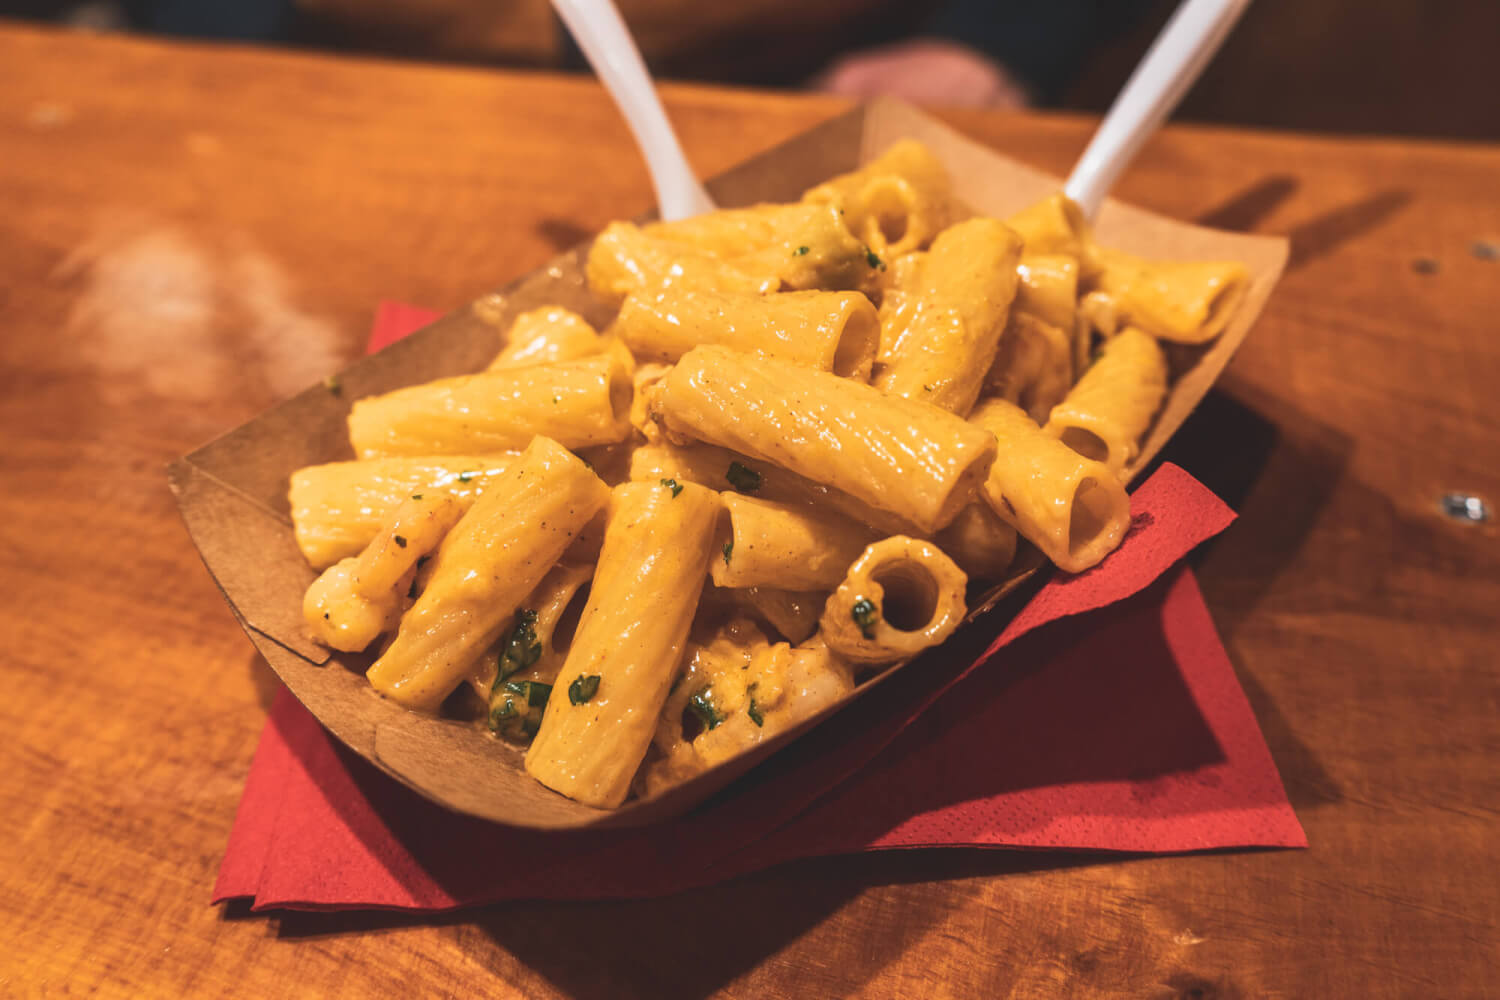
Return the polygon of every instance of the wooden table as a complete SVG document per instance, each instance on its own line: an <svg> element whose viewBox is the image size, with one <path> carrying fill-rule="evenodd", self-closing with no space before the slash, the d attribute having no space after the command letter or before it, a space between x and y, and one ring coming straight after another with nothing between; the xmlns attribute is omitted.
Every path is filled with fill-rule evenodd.
<svg viewBox="0 0 1500 1000"><path fill-rule="evenodd" d="M1497 528L1444 517L1438 497L1465 489L1500 504L1500 452L1491 401L1500 385L1500 262L1475 256L1475 239L1500 240L1500 149L1174 128L1153 140L1119 194L1171 216L1292 237L1293 267L1222 386L1174 444L1174 457L1237 506L1243 518L1199 560L1209 603L1313 848L1149 859L923 852L802 863L662 901L509 905L433 919L380 915L252 915L207 899L274 682L240 633L188 541L165 485L163 464L356 356L379 297L450 308L528 269L607 222L645 209L650 191L622 124L591 82L51 34L0 28L0 627L5 698L0 699L0 995L910 996L1461 997L1495 990L1500 893L1493 857L1500 786ZM667 98L696 165L709 174L843 109L830 100L674 87ZM1089 134L1089 120L955 113L956 126L1022 159L1064 173Z"/></svg>

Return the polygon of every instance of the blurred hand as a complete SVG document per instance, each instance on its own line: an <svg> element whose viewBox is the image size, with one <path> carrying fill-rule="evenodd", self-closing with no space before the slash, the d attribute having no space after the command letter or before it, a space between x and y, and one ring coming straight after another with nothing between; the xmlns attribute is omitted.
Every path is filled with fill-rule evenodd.
<svg viewBox="0 0 1500 1000"><path fill-rule="evenodd" d="M886 95L919 103L990 108L1022 108L1029 103L1025 89L999 64L983 54L962 44L945 40L919 39L842 56L811 82L814 89L859 99Z"/></svg>

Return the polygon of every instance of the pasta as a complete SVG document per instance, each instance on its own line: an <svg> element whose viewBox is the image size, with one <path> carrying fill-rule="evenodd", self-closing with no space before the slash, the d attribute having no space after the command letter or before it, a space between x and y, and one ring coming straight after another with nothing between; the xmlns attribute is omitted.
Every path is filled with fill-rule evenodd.
<svg viewBox="0 0 1500 1000"><path fill-rule="evenodd" d="M309 587L304 600L304 616L316 639L346 652L362 650L391 625L391 619L402 610L401 601L415 591L415 576L420 563L434 550L468 507L454 496L436 492L414 494L400 505L384 527L358 557L346 558L328 569Z"/></svg>
<svg viewBox="0 0 1500 1000"><path fill-rule="evenodd" d="M553 306L529 311L518 316L509 329L504 347L487 368L491 371L572 360L603 353L609 345L588 322L570 310Z"/></svg>
<svg viewBox="0 0 1500 1000"><path fill-rule="evenodd" d="M971 582L1012 583L1037 564L1031 545L1066 573L1094 567L1122 542L1131 504L1122 484L1169 388L1164 340L1194 345L1217 337L1245 290L1239 264L1149 261L1098 245L1076 206L1060 193L1002 220L973 215L955 196L943 165L920 144L902 141L859 169L811 188L796 202L730 209L670 223L613 223L592 243L585 268L589 291L615 314L599 328L558 304L517 314L487 369L354 401L347 424L356 458L295 471L288 495L297 544L319 575L303 596L303 616L315 639L343 652L373 651L366 676L374 691L412 711L463 713L477 694L490 732L524 749L524 768L542 785L589 806L615 809L631 794L657 795L823 713L855 691L856 680L946 641L966 616ZM511 314L506 300L491 296L473 308L493 328Z"/></svg>
<svg viewBox="0 0 1500 1000"><path fill-rule="evenodd" d="M300 469L290 478L289 501L295 537L302 554L313 568L321 570L364 549L410 494L441 490L466 506L513 463L515 455L503 453L489 456L469 455L405 457L329 463Z"/></svg>
<svg viewBox="0 0 1500 1000"><path fill-rule="evenodd" d="M993 510L1062 569L1075 573L1094 565L1118 545L1129 523L1129 500L1114 473L1102 463L1085 458L1039 428L1024 411L1003 400L991 399L978 406L970 419L996 436L1008 460L994 464L981 492Z"/></svg>
<svg viewBox="0 0 1500 1000"><path fill-rule="evenodd" d="M550 437L569 448L618 442L629 436L630 373L617 355L607 354L578 360L448 378L357 401L348 416L350 438L360 458L522 449L536 436Z"/></svg>
<svg viewBox="0 0 1500 1000"><path fill-rule="evenodd" d="M710 572L716 586L734 588L765 586L786 590L811 590L833 588L840 580L849 564L873 538L870 529L841 516L837 512L784 504L728 493L723 495L725 515L718 546L724 558L713 561Z"/></svg>
<svg viewBox="0 0 1500 1000"><path fill-rule="evenodd" d="M1044 429L1080 454L1103 463L1118 477L1138 452L1137 442L1146 431L1165 394L1167 369L1165 356L1156 341L1136 328L1127 328L1104 344L1099 358L1068 393L1062 403L1052 409Z"/></svg>
<svg viewBox="0 0 1500 1000"><path fill-rule="evenodd" d="M579 460L555 441L538 436L494 487L480 497L446 537L433 558L428 583L403 617L394 641L366 672L375 689L407 707L431 711L473 670L475 660L508 626L515 610L554 565L577 533L608 500L608 488Z"/></svg>
<svg viewBox="0 0 1500 1000"><path fill-rule="evenodd" d="M720 347L701 346L688 353L661 383L655 402L657 415L667 431L736 450L835 488L871 506L908 519L924 531L935 531L949 523L966 502L994 459L995 445L991 436L932 404L888 396L869 386L781 362L739 354Z"/></svg>
<svg viewBox="0 0 1500 1000"><path fill-rule="evenodd" d="M1021 241L1014 231L994 220L978 218L955 225L940 234L924 257L916 264L897 306L882 318L880 352L872 384L888 394L918 399L963 416L973 405L995 356L1017 286Z"/></svg>
<svg viewBox="0 0 1500 1000"><path fill-rule="evenodd" d="M1243 264L1232 262L1176 261L1148 261L1119 251L1102 249L1098 254L1102 266L1096 280L1097 290L1109 296L1125 321L1158 338L1185 344L1200 344L1216 338L1224 328L1247 290L1248 273Z"/></svg>
<svg viewBox="0 0 1500 1000"><path fill-rule="evenodd" d="M843 206L850 230L881 254L900 255L922 247L963 212L952 192L947 172L939 160L923 145L910 139L896 143L875 160L857 170L832 179L806 192L803 201L824 202Z"/></svg>
<svg viewBox="0 0 1500 1000"><path fill-rule="evenodd" d="M945 640L957 627L966 610L964 598L967 576L934 544L902 536L894 536L869 545L849 569L847 575L827 601L819 628L830 649L856 663L882 663L908 657Z"/></svg>
<svg viewBox="0 0 1500 1000"><path fill-rule="evenodd" d="M879 321L874 307L861 293L806 291L766 295L702 292L673 287L656 296L632 295L624 301L614 328L636 357L651 361L674 362L698 344L712 343L805 365L861 381L868 380L879 340Z"/></svg>
<svg viewBox="0 0 1500 1000"><path fill-rule="evenodd" d="M538 733L526 755L526 770L543 784L587 804L610 808L620 804L646 751L682 653L708 567L719 509L718 495L697 485L629 483L616 487L611 498L608 527L590 595L571 648L552 689Z"/></svg>

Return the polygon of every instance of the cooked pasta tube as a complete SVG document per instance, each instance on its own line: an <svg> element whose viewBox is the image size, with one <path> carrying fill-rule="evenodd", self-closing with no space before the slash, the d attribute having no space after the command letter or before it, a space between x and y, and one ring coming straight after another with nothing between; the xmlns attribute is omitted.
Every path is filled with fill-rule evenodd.
<svg viewBox="0 0 1500 1000"><path fill-rule="evenodd" d="M805 365L867 382L880 335L876 310L865 296L857 292L800 291L759 296L672 288L655 297L635 295L626 298L613 329L638 357L651 361L674 362L698 344L711 343Z"/></svg>
<svg viewBox="0 0 1500 1000"><path fill-rule="evenodd" d="M366 673L375 689L409 708L431 711L473 670L476 659L506 630L520 604L535 588L580 530L608 500L609 490L582 461L550 438L537 437L506 473L478 499L448 535L431 560L428 582L413 606L403 616L395 640Z"/></svg>
<svg viewBox="0 0 1500 1000"><path fill-rule="evenodd" d="M588 284L594 295L611 306L618 306L628 294L639 292L654 294L663 288L678 285L692 288L761 293L777 290L780 279L773 271L750 272L690 244L649 237L633 224L615 221L595 239L587 257L586 274Z"/></svg>
<svg viewBox="0 0 1500 1000"><path fill-rule="evenodd" d="M1115 250L1100 250L1102 269L1093 282L1097 289L1113 297L1126 322L1164 340L1188 344L1203 344L1215 338L1227 325L1248 288L1249 272L1240 262L1216 261L1153 261Z"/></svg>
<svg viewBox="0 0 1500 1000"><path fill-rule="evenodd" d="M1067 330L1073 327L1078 295L1078 264L1075 257L1059 254L1036 254L1027 249L1021 257L1017 267L1019 282L1013 312L1029 313L1054 326Z"/></svg>
<svg viewBox="0 0 1500 1000"><path fill-rule="evenodd" d="M1011 317L994 362L985 378L987 393L1021 406L1039 424L1045 421L1052 408L1066 396L1073 379L1073 346L1067 333L1030 313L1015 313Z"/></svg>
<svg viewBox="0 0 1500 1000"><path fill-rule="evenodd" d="M569 649L587 591L583 589L593 574L593 566L561 564L555 565L516 611L510 627L500 638L493 655L480 661L471 680L489 707L489 727L500 736L514 742L529 739L536 734L548 695Z"/></svg>
<svg viewBox="0 0 1500 1000"><path fill-rule="evenodd" d="M965 598L966 574L933 543L904 536L895 536L872 543L848 569L847 575L827 601L820 622L820 634L833 651L857 663L884 663L906 658L945 640L958 626L966 612Z"/></svg>
<svg viewBox="0 0 1500 1000"><path fill-rule="evenodd" d="M746 604L778 634L794 644L807 640L815 632L826 596L824 591L790 591L765 587L750 587L736 592Z"/></svg>
<svg viewBox="0 0 1500 1000"><path fill-rule="evenodd" d="M880 254L900 255L923 247L962 212L953 195L948 173L938 158L919 141L908 139L897 142L868 164L816 186L804 194L804 200L837 203L844 208L850 229Z"/></svg>
<svg viewBox="0 0 1500 1000"><path fill-rule="evenodd" d="M997 515L984 500L978 499L966 506L949 526L937 534L933 539L945 553L955 561L968 577L987 581L1000 580L1014 559L1017 546L1017 533L1014 527Z"/></svg>
<svg viewBox="0 0 1500 1000"><path fill-rule="evenodd" d="M948 228L937 236L895 309L882 318L880 348L872 384L888 394L921 400L963 416L972 407L994 358L1017 287L1021 241L1014 231L993 219L975 218Z"/></svg>
<svg viewBox="0 0 1500 1000"><path fill-rule="evenodd" d="M762 203L746 207L723 209L669 222L654 222L641 227L642 234L650 238L687 246L726 259L759 252L784 243L792 233L806 229L816 213L815 208L799 203Z"/></svg>
<svg viewBox="0 0 1500 1000"><path fill-rule="evenodd" d="M1058 192L1009 217L1004 221L1021 236L1028 254L1063 254L1075 259L1079 262L1080 278L1088 278L1097 272L1099 265L1092 234L1080 208L1062 192Z"/></svg>
<svg viewBox="0 0 1500 1000"><path fill-rule="evenodd" d="M805 204L796 206L799 216L795 225L778 232L770 242L749 252L726 258L737 267L757 274L770 272L777 276L783 288L789 290L823 289L828 290L873 289L887 265L883 259L852 233L838 207L831 204Z"/></svg>
<svg viewBox="0 0 1500 1000"><path fill-rule="evenodd" d="M578 314L559 306L547 306L520 314L513 322L506 336L504 346L488 367L490 371L572 360L604 353L610 343Z"/></svg>
<svg viewBox="0 0 1500 1000"><path fill-rule="evenodd" d="M712 346L701 346L686 354L658 388L654 412L668 433L716 444L767 461L912 522L925 534L942 528L969 500L994 458L994 441L988 433L931 404L887 395L871 387L822 372Z"/></svg>
<svg viewBox="0 0 1500 1000"><path fill-rule="evenodd" d="M1101 354L1059 405L1053 408L1044 429L1081 455L1104 463L1119 477L1138 452L1139 442L1159 408L1166 391L1167 367L1164 353L1154 338L1129 326L1117 336L1105 342Z"/></svg>
<svg viewBox="0 0 1500 1000"><path fill-rule="evenodd" d="M765 586L793 590L831 589L842 579L848 566L873 539L873 531L831 510L777 503L726 492L722 497L725 513L715 542L723 557L712 561L710 574L716 586L734 588Z"/></svg>
<svg viewBox="0 0 1500 1000"><path fill-rule="evenodd" d="M857 524L872 527L879 535L920 532L909 520L890 512L877 509L841 491L811 480L770 463L712 445L697 443L677 445L664 440L639 447L631 456L630 480L657 481L664 478L697 483L720 491L731 490L772 502L836 510Z"/></svg>
<svg viewBox="0 0 1500 1000"><path fill-rule="evenodd" d="M356 651L366 648L378 635L394 626L405 600L414 594L417 565L434 549L467 509L467 504L439 491L414 495L404 501L359 556L345 559L324 571L305 592L303 614L315 639L339 650Z"/></svg>
<svg viewBox="0 0 1500 1000"><path fill-rule="evenodd" d="M630 374L619 355L612 353L577 360L447 378L355 401L348 418L350 437L357 453L365 459L390 455L428 455L455 452L470 453L524 448L536 436L550 437L570 449L621 441L630 435L629 412L632 390Z"/></svg>
<svg viewBox="0 0 1500 1000"><path fill-rule="evenodd" d="M657 794L738 755L845 698L854 688L851 669L822 643L814 642L802 647L769 643L745 622L730 622L707 642L690 644L686 665L662 712L653 739L657 753L643 766L636 783L645 795Z"/></svg>
<svg viewBox="0 0 1500 1000"><path fill-rule="evenodd" d="M656 483L625 483L613 491L606 535L588 602L548 702L539 731L524 760L527 771L542 784L594 807L614 808L622 802L644 755L681 659L707 571L720 504L716 493L691 483L672 488Z"/></svg>
<svg viewBox="0 0 1500 1000"><path fill-rule="evenodd" d="M500 454L487 456L465 455L402 457L337 462L301 468L291 475L288 499L297 543L312 568L322 569L363 550L410 495L441 491L467 505L514 462L515 454Z"/></svg>
<svg viewBox="0 0 1500 1000"><path fill-rule="evenodd" d="M995 462L981 492L993 510L1063 570L1077 573L1096 564L1117 547L1129 525L1130 503L1122 485L1106 465L1078 454L1038 427L1024 411L1000 399L982 400L969 419L995 435L1004 459Z"/></svg>

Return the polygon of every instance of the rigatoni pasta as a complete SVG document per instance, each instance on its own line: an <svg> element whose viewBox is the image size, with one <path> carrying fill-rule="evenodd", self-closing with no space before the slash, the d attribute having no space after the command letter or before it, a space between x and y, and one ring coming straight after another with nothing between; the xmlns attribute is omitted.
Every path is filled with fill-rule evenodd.
<svg viewBox="0 0 1500 1000"><path fill-rule="evenodd" d="M355 402L348 418L350 438L361 458L522 449L536 436L549 437L570 448L622 442L630 433L631 374L616 354L604 354L584 359L442 379Z"/></svg>
<svg viewBox="0 0 1500 1000"><path fill-rule="evenodd" d="M916 266L897 307L882 318L879 357L872 384L888 394L919 400L963 416L974 405L995 356L1017 288L1021 241L1014 231L994 220L975 218L944 230Z"/></svg>
<svg viewBox="0 0 1500 1000"><path fill-rule="evenodd" d="M968 578L935 544L903 536L894 536L869 545L848 569L847 575L827 601L820 623L820 633L832 651L856 663L884 663L911 656L943 641L956 629L966 611L964 596Z"/></svg>
<svg viewBox="0 0 1500 1000"><path fill-rule="evenodd" d="M1097 563L1120 543L1129 522L1129 500L1113 471L1100 462L1083 457L1037 426L1025 412L1001 399L984 401L971 415L972 422L995 435L1007 459L994 465L981 491L992 509L1062 569L1077 573Z"/></svg>
<svg viewBox="0 0 1500 1000"><path fill-rule="evenodd" d="M555 564L576 535L609 498L608 488L577 458L555 441L538 436L495 486L480 497L445 538L433 558L429 579L412 608L403 616L394 641L366 672L375 689L409 708L434 710L472 670L476 658L503 633L521 602Z"/></svg>
<svg viewBox="0 0 1500 1000"><path fill-rule="evenodd" d="M919 401L888 396L872 388L824 373L706 345L688 353L661 383L655 402L657 415L668 433L693 438L745 453L837 489L869 505L905 518L926 532L946 526L968 500L994 458L993 438L945 410Z"/></svg>
<svg viewBox="0 0 1500 1000"><path fill-rule="evenodd" d="M1130 520L1124 485L1166 390L1168 371L1159 339L1198 343L1217 334L1244 289L1239 265L1151 262L1099 247L1077 208L1060 193L1002 220L975 216L955 198L941 164L919 144L902 142L859 169L812 188L798 202L733 209L668 223L612 224L593 243L586 266L590 289L616 315L601 328L556 305L521 312L488 370L354 401L348 424L356 459L298 470L289 496L298 545L321 575L303 596L305 624L318 640L343 651L372 650L367 676L374 690L408 709L470 715L525 751L525 769L542 784L587 804L613 809L632 792L653 796L755 746L846 698L861 677L945 641L966 615L973 582L1012 583L1037 563L1031 545L1068 573L1094 566L1120 544ZM510 312L496 299L484 311L491 327Z"/></svg>
<svg viewBox="0 0 1500 1000"><path fill-rule="evenodd" d="M1118 477L1137 454L1139 440L1149 426L1166 392L1167 365L1164 353L1155 340L1136 328L1127 328L1105 343L1097 360L1068 393L1065 399L1051 410L1044 429L1083 456L1105 463Z"/></svg>
<svg viewBox="0 0 1500 1000"><path fill-rule="evenodd" d="M606 534L591 592L571 648L552 689L540 729L526 756L526 770L543 784L587 804L610 808L621 804L646 750L682 654L708 567L719 510L718 496L700 486L628 483L613 490Z"/></svg>
<svg viewBox="0 0 1500 1000"><path fill-rule="evenodd" d="M672 363L699 344L717 344L744 352L757 353L863 381L868 380L880 338L879 321L874 306L859 292L806 291L759 295L670 288L657 295L632 295L624 301L613 328L639 360Z"/></svg>

